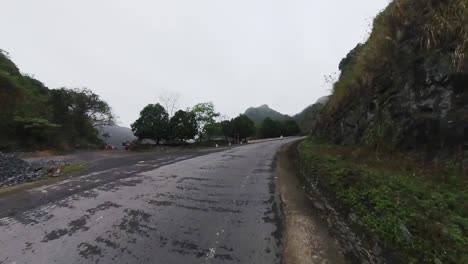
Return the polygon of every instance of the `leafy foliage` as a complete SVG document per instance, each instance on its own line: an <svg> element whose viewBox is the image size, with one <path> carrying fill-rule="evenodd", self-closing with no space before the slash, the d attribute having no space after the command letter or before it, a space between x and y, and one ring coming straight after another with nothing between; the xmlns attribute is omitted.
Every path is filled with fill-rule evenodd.
<svg viewBox="0 0 468 264"><path fill-rule="evenodd" d="M98 136L97 128L106 125L114 125L114 118L110 106L97 95L90 90L85 88L79 89L68 89L63 88L51 90L48 103L51 108L51 117L52 121L58 124L62 124L61 132L64 134L59 136L66 139L63 140L68 141L73 140L73 138L81 138L87 140L87 141L98 142L97 138Z"/></svg>
<svg viewBox="0 0 468 264"><path fill-rule="evenodd" d="M140 140L145 139L150 139L154 140L158 145L162 139L167 139L168 133L169 123L169 119L168 114L164 108L164 107L159 104L149 104L140 112L140 116L131 126L133 132Z"/></svg>
<svg viewBox="0 0 468 264"><path fill-rule="evenodd" d="M281 126L279 122L275 121L270 118L264 118L266 119L262 122L259 133L262 138L272 138L281 136Z"/></svg>
<svg viewBox="0 0 468 264"><path fill-rule="evenodd" d="M174 115L169 121L169 125L170 133L169 138L180 141L184 141L189 139L193 139L197 134L198 130L196 129L198 128L195 114L189 111L178 110Z"/></svg>
<svg viewBox="0 0 468 264"><path fill-rule="evenodd" d="M205 139L209 141L210 140L214 137L223 135L221 123L219 122L216 122L208 124L205 127Z"/></svg>
<svg viewBox="0 0 468 264"><path fill-rule="evenodd" d="M246 115L239 115L239 116L235 118L231 121L232 125L232 130L233 134L238 136L240 139L244 139L249 137L255 134L255 125L253 121Z"/></svg>
<svg viewBox="0 0 468 264"><path fill-rule="evenodd" d="M231 140L241 140L246 139L254 135L256 130L254 122L244 114L242 114L237 117L233 119L229 120L225 120L220 123L220 125L222 132L227 140L233 139Z"/></svg>
<svg viewBox="0 0 468 264"><path fill-rule="evenodd" d="M295 121L293 120L277 121L270 118L266 118L262 123L259 130L260 137L265 138L271 138L283 136L293 136L297 135L301 132L299 127Z"/></svg>
<svg viewBox="0 0 468 264"><path fill-rule="evenodd" d="M39 81L30 76L21 74L16 66L4 53L0 52L0 149L31 148L67 148L71 146L85 146L101 144L94 127L105 124L112 124L114 119L110 106L98 96L88 89L64 89L50 90Z"/></svg>
<svg viewBox="0 0 468 264"><path fill-rule="evenodd" d="M208 102L204 103L200 103L196 105L192 108L192 112L195 116L196 122L197 120L198 130L198 139L200 142L206 139L207 132L207 128L211 126L216 123L216 118L220 116L220 114L215 111L214 104L211 102Z"/></svg>

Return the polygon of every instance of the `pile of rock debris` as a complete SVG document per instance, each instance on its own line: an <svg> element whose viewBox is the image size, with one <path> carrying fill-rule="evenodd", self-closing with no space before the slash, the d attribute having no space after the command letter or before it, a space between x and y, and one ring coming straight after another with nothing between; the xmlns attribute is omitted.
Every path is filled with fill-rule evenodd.
<svg viewBox="0 0 468 264"><path fill-rule="evenodd" d="M46 159L38 161L32 162L31 163L18 158L11 154L5 154L0 152L0 187L5 186L10 186L20 184L26 182L34 181L46 176L59 176L62 168L65 166L70 165L71 161L61 161Z"/></svg>
<svg viewBox="0 0 468 264"><path fill-rule="evenodd" d="M9 186L19 184L25 182L32 181L36 180L40 178L44 175L41 170L41 168L37 168L32 164L18 158L13 155L4 154L0 152L0 186Z"/></svg>

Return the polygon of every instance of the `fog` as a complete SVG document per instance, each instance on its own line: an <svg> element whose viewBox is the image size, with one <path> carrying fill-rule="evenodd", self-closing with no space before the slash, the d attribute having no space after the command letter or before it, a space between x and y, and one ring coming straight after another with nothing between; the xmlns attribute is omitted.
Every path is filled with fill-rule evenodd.
<svg viewBox="0 0 468 264"><path fill-rule="evenodd" d="M212 101L220 113L234 117L249 107L265 104L285 114L295 114L322 96L330 92L331 85L325 82L324 76L338 72L338 63L356 44L366 39L374 16L388 4L387 0L326 1L206 0L135 1L99 0L64 1L60 0L7 0L2 2L0 48L9 52L11 58L24 73L32 74L51 88L66 87L88 87L105 99L113 108L120 125L127 126L137 118L139 112L146 104L157 102L161 91L172 91L180 94L179 108L187 108L199 102Z"/></svg>

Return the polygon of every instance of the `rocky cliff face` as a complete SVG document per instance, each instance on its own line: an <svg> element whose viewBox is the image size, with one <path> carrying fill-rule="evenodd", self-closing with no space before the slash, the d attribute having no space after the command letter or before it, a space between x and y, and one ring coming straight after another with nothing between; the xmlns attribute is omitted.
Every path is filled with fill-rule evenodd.
<svg viewBox="0 0 468 264"><path fill-rule="evenodd" d="M328 104L315 129L316 134L328 137L339 144L367 144L381 147L420 151L430 154L439 153L444 149L444 153L455 154L468 147L468 70L467 55L468 39L466 26L452 21L454 27L458 26L460 31L449 38L441 38L447 33L442 32L438 44L430 47L422 48L417 45L421 35L411 34L418 31L422 25L430 23L428 14L405 24L405 37L401 37L401 30L393 28L394 20L385 20L401 11L399 6L409 1L393 1L393 3L375 20L382 23L374 26L374 30L368 42L357 47L340 63L341 75L331 99L333 105ZM412 1L428 8L436 15L443 12L448 13L453 6L462 2L455 0L442 4L432 5L419 1ZM381 61L373 58L374 54L379 54ZM389 36L387 32L395 32L395 36ZM408 8L416 8L416 5Z"/></svg>
<svg viewBox="0 0 468 264"><path fill-rule="evenodd" d="M329 133L336 143L348 144L367 143L380 143L376 141L383 141L389 145L409 149L428 149L449 148L453 150L468 143L468 79L466 73L455 73L450 70L450 59L446 56L435 56L423 60L412 69L394 78L387 87L381 87L373 93L357 97L347 105L329 122L322 123L323 127L318 128L317 133Z"/></svg>

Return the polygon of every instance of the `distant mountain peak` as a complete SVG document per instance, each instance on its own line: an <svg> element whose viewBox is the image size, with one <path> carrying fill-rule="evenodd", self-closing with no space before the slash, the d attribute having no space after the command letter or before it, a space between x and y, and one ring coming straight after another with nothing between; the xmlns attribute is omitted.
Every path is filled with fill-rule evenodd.
<svg viewBox="0 0 468 264"><path fill-rule="evenodd" d="M282 120L291 119L291 117L287 115L285 115L275 110L270 108L268 104L264 104L257 107L251 107L246 110L245 113L249 118L257 124L260 124L264 119L268 117L274 120Z"/></svg>

